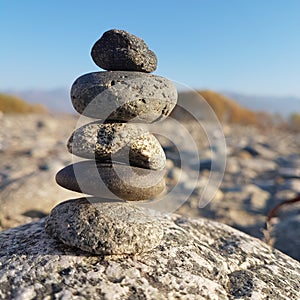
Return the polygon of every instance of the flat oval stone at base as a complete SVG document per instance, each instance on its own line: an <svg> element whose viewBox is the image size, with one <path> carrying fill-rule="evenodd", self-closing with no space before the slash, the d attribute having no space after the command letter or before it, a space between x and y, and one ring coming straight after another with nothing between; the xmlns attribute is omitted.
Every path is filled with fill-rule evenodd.
<svg viewBox="0 0 300 300"><path fill-rule="evenodd" d="M56 176L56 182L61 186L67 189L78 192L105 198L120 199L131 201L145 200L154 198L164 191L165 187L165 183L164 176L165 170L152 170L134 167L116 163L99 163L92 160L86 160L68 166L59 171Z"/></svg>
<svg viewBox="0 0 300 300"><path fill-rule="evenodd" d="M119 254L136 254L152 250L159 244L163 236L163 228L159 221L156 217L148 215L147 210L138 207L129 203L106 200L90 197L92 198L82 198L69 200L59 204L52 211L48 218L46 225L46 232L51 236L70 246L82 249L82 250L96 254L108 255Z"/></svg>

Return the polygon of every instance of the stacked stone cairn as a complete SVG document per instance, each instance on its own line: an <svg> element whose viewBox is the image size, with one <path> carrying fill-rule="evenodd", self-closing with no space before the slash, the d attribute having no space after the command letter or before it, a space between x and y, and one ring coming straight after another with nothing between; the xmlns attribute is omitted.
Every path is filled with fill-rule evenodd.
<svg viewBox="0 0 300 300"><path fill-rule="evenodd" d="M98 119L75 130L67 143L68 151L77 156L88 159L68 166L58 172L56 176L57 183L64 188L93 196L69 200L59 204L51 211L46 224L47 233L66 245L96 254L136 254L151 250L159 244L163 235L163 227L157 217L148 213L145 208L135 205L136 201L154 199L165 190L164 171L166 158L160 143L142 124L152 123L165 119L176 105L177 91L173 83L162 77L149 74L157 68L157 57L147 46L143 40L125 31L116 29L105 32L92 48L91 55L96 65L108 71L95 72L83 75L76 80L71 89L72 103L77 112L84 116Z"/></svg>

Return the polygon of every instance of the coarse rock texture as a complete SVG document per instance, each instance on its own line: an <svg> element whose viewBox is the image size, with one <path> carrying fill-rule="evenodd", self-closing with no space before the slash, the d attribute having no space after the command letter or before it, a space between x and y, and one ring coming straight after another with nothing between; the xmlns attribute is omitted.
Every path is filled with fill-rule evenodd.
<svg viewBox="0 0 300 300"><path fill-rule="evenodd" d="M127 255L95 256L66 246L47 235L44 228L45 219L0 233L0 298L5 299L81 299L103 299L118 300L141 299L182 299L186 300L213 299L300 299L300 264L296 261L258 240L225 225L204 219L188 220L175 214L161 219L164 230L164 236L159 246L152 251L134 256Z"/></svg>
<svg viewBox="0 0 300 300"><path fill-rule="evenodd" d="M47 220L46 229L47 233L68 245L96 254L137 254L149 251L158 246L163 236L163 230L162 226L157 218L149 214L152 212L132 204L100 198L90 197L69 200L58 205L52 210Z"/></svg>
<svg viewBox="0 0 300 300"><path fill-rule="evenodd" d="M119 30L113 29L105 32L101 38L96 42L92 48L91 53L92 58L96 65L106 70L119 70L128 71L151 72L155 71L157 64L157 58L154 52L150 50L144 41L140 38L123 30Z"/></svg>
<svg viewBox="0 0 300 300"><path fill-rule="evenodd" d="M159 171L133 167L126 165L114 163L99 163L92 160L86 160L68 166L59 171L56 176L56 182L61 186L67 189L74 191L105 198L120 199L131 201L145 200L153 198L163 192L165 188L164 170Z"/></svg>
<svg viewBox="0 0 300 300"><path fill-rule="evenodd" d="M0 117L0 229L12 227L37 220L49 213L53 206L64 200L72 198L78 197L78 193L71 192L64 189L57 185L54 180L56 172L67 164L71 163L72 159L66 150L65 145L65 141L70 135L77 120L74 116L68 115L13 115L8 114Z"/></svg>
<svg viewBox="0 0 300 300"><path fill-rule="evenodd" d="M274 248L275 247L285 253L287 253L292 257L300 262L300 220L299 209L298 211L298 215L292 216L278 223L274 228L272 234L275 238Z"/></svg>
<svg viewBox="0 0 300 300"><path fill-rule="evenodd" d="M297 260L300 261L300 213L300 202L295 202L295 203L288 205L282 207L277 211L276 216L269 220L268 225L269 233L273 243L273 246Z"/></svg>
<svg viewBox="0 0 300 300"><path fill-rule="evenodd" d="M33 172L14 181L11 181L4 189L0 197L0 223L3 228L7 228L26 223L27 221L31 222L33 217L37 219L43 217L49 213L53 206L66 199L79 196L77 193L64 189L57 185L54 180L57 169L54 170Z"/></svg>
<svg viewBox="0 0 300 300"><path fill-rule="evenodd" d="M104 124L98 121L96 121L85 125L75 130L75 131L70 138L67 145L69 151L75 155L82 157L104 162L105 161L115 161L120 162L134 166L139 167L156 170L165 168L166 160L165 154L160 144L156 138L146 130L136 124L124 123L110 123Z"/></svg>
<svg viewBox="0 0 300 300"><path fill-rule="evenodd" d="M143 123L149 123L165 119L170 113L175 106L177 101L177 91L175 85L168 79L150 74L138 72L115 71L109 72L95 72L86 74L78 78L73 84L71 90L71 97L73 106L77 112L86 116L103 120L107 122L126 122L130 120Z"/></svg>

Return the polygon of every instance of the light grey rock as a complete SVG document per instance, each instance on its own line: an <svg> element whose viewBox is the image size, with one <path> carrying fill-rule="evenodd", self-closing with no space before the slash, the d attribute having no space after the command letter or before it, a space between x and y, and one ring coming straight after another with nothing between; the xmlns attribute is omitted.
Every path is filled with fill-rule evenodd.
<svg viewBox="0 0 300 300"><path fill-rule="evenodd" d="M175 185L181 178L181 180L186 181L188 178L187 174L181 169L177 167L174 166L174 167L170 169L167 175L170 180L174 181Z"/></svg>
<svg viewBox="0 0 300 300"><path fill-rule="evenodd" d="M86 158L95 159L98 161L113 161L122 162L133 166L156 170L165 168L166 160L165 154L160 144L156 138L146 130L134 124L126 123L113 123L103 124L100 122L94 122L85 125L79 128L73 133L68 142L68 150L75 155Z"/></svg>
<svg viewBox="0 0 300 300"><path fill-rule="evenodd" d="M277 170L278 166L275 162L270 160L260 158L257 158L253 159L243 159L239 160L240 164L242 168L246 168L258 173L260 173L272 171Z"/></svg>
<svg viewBox="0 0 300 300"><path fill-rule="evenodd" d="M237 209L241 210L244 208L248 212L258 212L262 213L266 211L267 204L271 197L270 193L261 189L257 186L253 184L244 184L246 185L236 187L231 189L224 190L227 204L230 206L230 202L232 210Z"/></svg>
<svg viewBox="0 0 300 300"><path fill-rule="evenodd" d="M129 255L96 256L67 246L49 237L44 230L45 222L44 220L0 233L0 298L5 299L16 299L22 292L38 300L50 298L59 299L106 299L115 300L134 299L157 300L172 299L195 300L206 299L300 299L300 263L258 240L222 224L203 219L195 220L187 220L174 214L161 220L164 230L164 235L159 246L152 251L133 256Z"/></svg>
<svg viewBox="0 0 300 300"><path fill-rule="evenodd" d="M9 184L14 181L18 181L40 170L40 166L50 165L54 161L63 164L66 160L70 160L70 156L65 150L65 142L60 142L68 137L76 122L75 116L63 115L65 116L57 115L14 115L6 114L0 122L0 140L3 138L8 147L0 154L0 173L4 175L1 183L0 190L2 190ZM43 120L44 128L37 129L37 124Z"/></svg>
<svg viewBox="0 0 300 300"><path fill-rule="evenodd" d="M241 169L239 164L236 158L234 157L228 157L226 163L226 172L232 174L236 174L240 173Z"/></svg>
<svg viewBox="0 0 300 300"><path fill-rule="evenodd" d="M251 184L240 185L226 188L222 185L220 191L217 191L213 199L204 207L199 208L199 200L206 185L201 184L200 187L195 190L189 199L178 211L178 212L187 216L210 218L234 227L247 233L257 237L262 237L262 228L264 228L266 219L266 214L271 196L268 192L266 192ZM235 177L230 179L231 184L236 181ZM202 183L206 183L204 179Z"/></svg>
<svg viewBox="0 0 300 300"><path fill-rule="evenodd" d="M300 193L300 179L289 179L287 180L286 180L283 186L283 189L285 189L293 191L297 193Z"/></svg>
<svg viewBox="0 0 300 300"><path fill-rule="evenodd" d="M272 234L274 238L274 247L294 258L300 261L300 217L299 212L297 215L297 211L295 208L295 214L288 217L277 223L274 227ZM299 204L298 206L298 212L299 210Z"/></svg>
<svg viewBox="0 0 300 300"><path fill-rule="evenodd" d="M278 171L278 175L283 177L284 178L295 178L299 179L300 177L300 168L288 167L280 167Z"/></svg>
<svg viewBox="0 0 300 300"><path fill-rule="evenodd" d="M126 122L130 120L135 122L150 123L165 119L175 106L177 99L177 93L176 88L172 82L162 77L139 72L112 71L108 72L97 72L85 74L77 79L74 83L71 89L71 97L73 105L77 112L86 116L103 120L107 122Z"/></svg>
<svg viewBox="0 0 300 300"><path fill-rule="evenodd" d="M284 143L280 143L284 145L286 148L285 155L282 155L277 158L278 163L283 167L294 168L300 168L300 159L299 154L297 150L298 150L300 138L299 139L298 143L296 142L297 140L297 136L294 134L290 136L292 139L291 143L294 142L295 144L293 148L295 148L294 151L291 151L290 146L290 144L288 148L286 144ZM300 133L298 136L300 137ZM295 150L295 154L294 152Z"/></svg>
<svg viewBox="0 0 300 300"><path fill-rule="evenodd" d="M274 188L276 185L276 178L273 174L275 173L271 172L269 173L266 174L268 175L262 174L262 178L263 177L261 180L258 175L258 178L254 178L252 182L261 189L269 192L272 193L274 192ZM267 179L264 179L264 175L265 177L266 175ZM271 179L268 179L269 177Z"/></svg>
<svg viewBox="0 0 300 300"><path fill-rule="evenodd" d="M118 30L114 29L106 32L103 35L92 47L91 54L94 62L100 67L107 70L139 71L142 72L154 72L157 66L157 58L153 51L149 49L144 41L140 38L123 30Z"/></svg>
<svg viewBox="0 0 300 300"><path fill-rule="evenodd" d="M246 151L254 157L259 157L271 160L276 158L278 154L274 150L273 151L269 145L260 144L258 143L253 143L255 144L250 144L243 148L244 151Z"/></svg>
<svg viewBox="0 0 300 300"><path fill-rule="evenodd" d="M274 194L274 198L276 201L277 202L273 203L273 206L287 200L295 198L297 195L298 194L294 191L289 189L282 189L280 190Z"/></svg>
<svg viewBox="0 0 300 300"><path fill-rule="evenodd" d="M49 171L39 171L31 173L15 180L10 181L7 185L0 190L0 223L3 228L8 228L30 222L34 219L47 215L54 206L65 199L79 196L74 192L66 190L57 185L54 179L57 169L55 170L50 169ZM59 168L63 167L59 164Z"/></svg>
<svg viewBox="0 0 300 300"><path fill-rule="evenodd" d="M100 163L90 160L86 161L82 161L68 166L58 172L56 176L56 182L61 186L67 189L74 191L105 198L122 199L132 201L144 200L153 198L159 195L165 188L164 174L164 170L152 170L140 168L114 163Z"/></svg>
<svg viewBox="0 0 300 300"><path fill-rule="evenodd" d="M47 221L46 228L47 233L53 237L70 246L76 247L91 253L100 254L136 254L149 251L159 245L163 235L163 230L162 226L157 218L150 216L147 210L126 202L127 203L91 197L87 198L74 199L61 203L53 209Z"/></svg>
<svg viewBox="0 0 300 300"><path fill-rule="evenodd" d="M243 187L243 190L244 196L242 196L244 200L244 204L246 205L248 204L249 205L249 209L253 211L263 212L266 210L268 202L269 201L271 197L270 193L261 189L257 186L253 184L250 184Z"/></svg>

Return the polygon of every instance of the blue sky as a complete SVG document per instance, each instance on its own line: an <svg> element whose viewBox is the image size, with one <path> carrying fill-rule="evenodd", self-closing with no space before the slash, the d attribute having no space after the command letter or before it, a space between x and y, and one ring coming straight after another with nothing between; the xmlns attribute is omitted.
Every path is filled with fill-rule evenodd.
<svg viewBox="0 0 300 300"><path fill-rule="evenodd" d="M9 89L19 89L69 87L78 76L99 69L90 58L90 50L95 41L107 30L113 28L124 29L143 38L158 57L158 68L155 73L183 83L195 88L205 88L263 95L283 95L300 96L300 1L294 0L210 0L164 1L160 0L136 1L76 1L60 0L44 1L0 0L0 27L1 45L0 68L0 90Z"/></svg>

